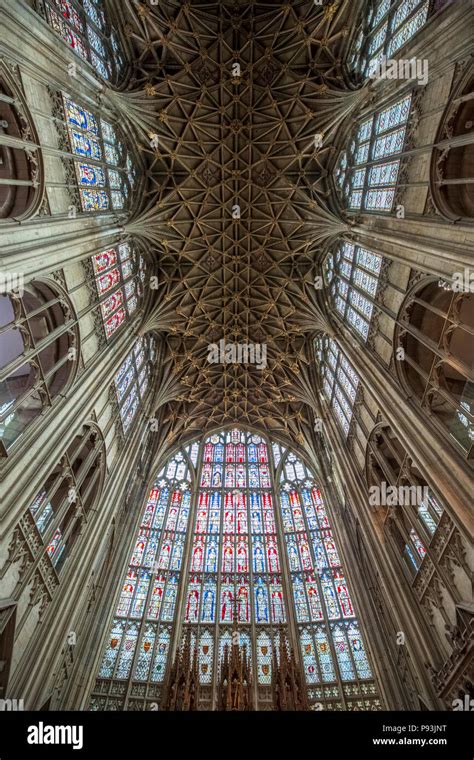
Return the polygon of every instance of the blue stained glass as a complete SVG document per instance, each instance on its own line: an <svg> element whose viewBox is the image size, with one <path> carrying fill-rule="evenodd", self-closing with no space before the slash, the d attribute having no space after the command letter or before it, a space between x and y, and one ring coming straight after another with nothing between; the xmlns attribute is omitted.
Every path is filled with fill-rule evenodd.
<svg viewBox="0 0 474 760"><path fill-rule="evenodd" d="M412 98L411 94L400 101L381 112L376 119L376 133L378 134L394 128L406 123L410 112Z"/></svg>
<svg viewBox="0 0 474 760"><path fill-rule="evenodd" d="M84 9L88 16L91 21L103 32L105 23L103 12L97 9L92 0L82 0L83 5Z"/></svg>
<svg viewBox="0 0 474 760"><path fill-rule="evenodd" d="M78 155L99 160L102 158L102 152L98 141L88 135L74 131L71 131L72 147L72 152Z"/></svg>
<svg viewBox="0 0 474 760"><path fill-rule="evenodd" d="M390 210L392 209L395 196L395 192L394 188L389 190L378 190L368 191L365 200L365 207L369 210Z"/></svg>
<svg viewBox="0 0 474 760"><path fill-rule="evenodd" d="M420 3L421 0L403 0L393 15L391 23L391 31L396 31L398 28L408 17L416 8Z"/></svg>
<svg viewBox="0 0 474 760"><path fill-rule="evenodd" d="M269 623L268 595L268 591L266 586L260 577L255 583L254 593L255 595L255 615L256 623Z"/></svg>
<svg viewBox="0 0 474 760"><path fill-rule="evenodd" d="M124 195L120 192L116 191L112 191L111 194L112 205L114 209L119 210L124 208L125 204L125 200Z"/></svg>
<svg viewBox="0 0 474 760"><path fill-rule="evenodd" d="M105 174L103 168L81 163L76 165L79 183L80 185L104 187L106 184Z"/></svg>
<svg viewBox="0 0 474 760"><path fill-rule="evenodd" d="M253 571L258 573L265 572L266 568L266 564L263 540L255 539L253 542L253 547L252 551L253 557Z"/></svg>
<svg viewBox="0 0 474 760"><path fill-rule="evenodd" d="M168 631L162 631L159 635L153 668L151 678L152 681L158 683L163 681L165 672L170 643L170 636Z"/></svg>
<svg viewBox="0 0 474 760"><path fill-rule="evenodd" d="M357 209L361 207L362 201L362 192L358 191L353 191L350 196L350 207L353 209Z"/></svg>
<svg viewBox="0 0 474 760"><path fill-rule="evenodd" d="M352 179L352 186L355 188L360 188L364 186L365 179L366 173L366 169L359 169L354 171Z"/></svg>
<svg viewBox="0 0 474 760"><path fill-rule="evenodd" d="M145 570L141 570L139 573L138 581L136 586L134 598L130 613L134 617L142 617L143 613L149 585L150 584L151 574Z"/></svg>
<svg viewBox="0 0 474 760"><path fill-rule="evenodd" d="M114 189L121 189L122 185L122 177L119 172L115 170L109 169L108 171L109 181L110 187Z"/></svg>
<svg viewBox="0 0 474 760"><path fill-rule="evenodd" d="M384 43L386 39L388 28L388 22L385 22L379 30L372 39L368 48L368 54L371 56L379 50Z"/></svg>
<svg viewBox="0 0 474 760"><path fill-rule="evenodd" d="M199 672L200 682L204 684L211 683L212 679L214 645L213 639L209 631L205 631L200 637L199 650Z"/></svg>
<svg viewBox="0 0 474 760"><path fill-rule="evenodd" d="M283 593L281 584L274 583L270 586L272 621L273 623L278 624L284 623L286 619L285 609L283 599Z"/></svg>
<svg viewBox="0 0 474 760"><path fill-rule="evenodd" d="M353 275L353 282L360 288L364 290L368 293L373 297L375 296L377 288L377 279L369 275L364 271L359 269L355 269Z"/></svg>
<svg viewBox="0 0 474 760"><path fill-rule="evenodd" d="M335 394L335 398L338 402L344 413L346 419L350 420L352 415L352 410L348 402L339 385L336 385L334 390Z"/></svg>
<svg viewBox="0 0 474 760"><path fill-rule="evenodd" d="M90 132L97 136L98 136L99 132L97 121L94 115L90 112L70 99L71 98L65 96L65 103L66 117L69 124L78 127L83 130Z"/></svg>
<svg viewBox="0 0 474 760"><path fill-rule="evenodd" d="M333 629L333 640L340 671L343 681L352 680L355 678L355 673L351 658L349 646L346 637L344 627L336 625Z"/></svg>
<svg viewBox="0 0 474 760"><path fill-rule="evenodd" d="M101 120L101 124L102 134L104 141L112 145L116 145L117 139L116 134L113 126L108 122L102 119Z"/></svg>
<svg viewBox="0 0 474 760"><path fill-rule="evenodd" d="M100 57L92 49L90 52L91 60L92 64L96 70L104 79L108 80L110 77L110 71L108 67Z"/></svg>
<svg viewBox="0 0 474 760"><path fill-rule="evenodd" d="M124 397L132 381L134 374L134 369L131 356L128 356L127 358L120 368L115 377L115 382L118 399L120 402Z"/></svg>
<svg viewBox="0 0 474 760"><path fill-rule="evenodd" d="M357 265L362 266L369 270L375 274L380 275L383 258L365 249L358 247L357 250L356 261Z"/></svg>
<svg viewBox="0 0 474 760"><path fill-rule="evenodd" d="M367 340L368 335L369 331L369 325L367 321L357 312L351 307L349 307L346 314L347 320L350 325L362 336L364 340Z"/></svg>
<svg viewBox="0 0 474 760"><path fill-rule="evenodd" d="M163 604L162 619L165 621L172 622L174 616L174 612L177 594L177 575L173 575L168 579Z"/></svg>
<svg viewBox="0 0 474 760"><path fill-rule="evenodd" d="M307 601L303 582L300 576L293 576L293 591L297 621L298 623L309 622L309 614Z"/></svg>
<svg viewBox="0 0 474 760"><path fill-rule="evenodd" d="M327 634L322 628L318 628L315 636L316 644L316 648L322 675L323 682L328 682L336 680L335 670L328 638Z"/></svg>
<svg viewBox="0 0 474 760"><path fill-rule="evenodd" d="M374 117L373 116L361 125L357 134L357 138L360 143L365 142L370 138L372 130L373 121Z"/></svg>
<svg viewBox="0 0 474 760"><path fill-rule="evenodd" d="M125 434L129 429L131 424L138 410L139 404L139 400L137 391L135 387L133 387L120 411L124 430Z"/></svg>
<svg viewBox="0 0 474 760"><path fill-rule="evenodd" d="M351 622L349 625L347 630L349 643L353 658L356 666L357 674L360 679L365 679L372 678L372 674L365 651L364 645L360 636L358 626L356 622Z"/></svg>
<svg viewBox="0 0 474 760"><path fill-rule="evenodd" d="M119 157L117 149L111 145L106 142L104 144L105 160L107 163L116 166L119 164Z"/></svg>
<svg viewBox="0 0 474 760"><path fill-rule="evenodd" d="M371 302L366 298L355 290L351 290L349 297L349 301L353 307L354 307L369 320L372 314L373 306Z"/></svg>
<svg viewBox="0 0 474 760"><path fill-rule="evenodd" d="M291 571L296 571L300 570L300 562L298 550L296 544L295 539L291 537L286 537L287 543L287 549L289 562Z"/></svg>
<svg viewBox="0 0 474 760"><path fill-rule="evenodd" d="M401 162L397 161L392 163L380 164L372 167L369 172L369 178L368 180L369 186L378 185L390 185L395 184L397 180L400 163Z"/></svg>
<svg viewBox="0 0 474 760"><path fill-rule="evenodd" d="M116 621L112 629L108 645L104 654L100 669L98 675L101 678L111 678L113 675L114 669L119 652L125 625L125 621Z"/></svg>
<svg viewBox="0 0 474 760"><path fill-rule="evenodd" d="M327 573L323 573L321 577L321 583L327 614L329 619L338 619L340 616L340 612L334 587L332 580Z"/></svg>
<svg viewBox="0 0 474 760"><path fill-rule="evenodd" d="M354 158L354 162L356 166L367 162L369 154L370 143L368 142L359 146L355 154Z"/></svg>
<svg viewBox="0 0 474 760"><path fill-rule="evenodd" d="M391 0L381 0L378 4L370 25L371 29L375 29L378 25L390 8Z"/></svg>
<svg viewBox="0 0 474 760"><path fill-rule="evenodd" d="M374 143L372 151L372 158L375 159L386 157L401 152L403 148L407 128L403 127L399 129L377 138Z"/></svg>
<svg viewBox="0 0 474 760"><path fill-rule="evenodd" d="M116 670L115 677L119 679L125 679L129 676L135 652L138 636L138 627L136 623L132 623L128 625L123 641L123 644L121 648Z"/></svg>
<svg viewBox="0 0 474 760"><path fill-rule="evenodd" d="M87 34L89 41L91 45L95 50L102 58L106 58L107 54L104 46L98 34L87 24Z"/></svg>
<svg viewBox="0 0 474 760"><path fill-rule="evenodd" d="M134 679L140 681L148 681L151 666L155 639L155 629L149 624L146 628L144 635L141 642L134 674Z"/></svg>
<svg viewBox="0 0 474 760"><path fill-rule="evenodd" d="M301 649L305 676L307 684L314 684L319 683L320 680L316 658L314 642L310 633L305 629L300 636Z"/></svg>
<svg viewBox="0 0 474 760"><path fill-rule="evenodd" d="M391 57L395 53L413 37L425 24L427 20L429 8L429 3L427 0L423 6L392 38L388 47L388 56Z"/></svg>
<svg viewBox="0 0 474 760"><path fill-rule="evenodd" d="M103 190L96 191L88 190L81 190L80 193L83 210L87 212L94 211L101 211L108 210L109 206L109 198L107 192Z"/></svg>

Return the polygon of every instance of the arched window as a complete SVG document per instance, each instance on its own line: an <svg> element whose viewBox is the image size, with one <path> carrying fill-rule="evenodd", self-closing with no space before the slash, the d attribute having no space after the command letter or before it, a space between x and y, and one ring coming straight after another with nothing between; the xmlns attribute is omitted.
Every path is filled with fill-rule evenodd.
<svg viewBox="0 0 474 760"><path fill-rule="evenodd" d="M290 452L284 457L280 478L280 499L284 538L288 560L304 674L311 703L341 700L340 688L335 683L340 683L345 697L358 695L348 709L370 709L371 704L377 705L376 689L350 593L323 498L313 475L303 462Z"/></svg>
<svg viewBox="0 0 474 760"><path fill-rule="evenodd" d="M76 370L79 339L77 323L69 300L53 283L41 281L35 281L7 294L0 295L0 445L4 457L9 448L25 431L30 423L52 404L59 394L64 394L72 381Z"/></svg>
<svg viewBox="0 0 474 760"><path fill-rule="evenodd" d="M402 384L407 388L414 399L430 412L430 416L464 453L467 459L472 460L474 449L474 379L472 362L474 325L474 294L470 292L454 292L451 286L444 287L437 281L425 280L410 293L402 306L395 336L395 348L404 348L404 360L394 362Z"/></svg>
<svg viewBox="0 0 474 760"><path fill-rule="evenodd" d="M196 675L194 698L202 709L218 709L222 670L227 651L235 647L249 660L252 701L257 709L272 708L275 663L280 655L280 645L293 640L289 620L298 619L298 639L292 642L305 677L310 702L322 702L330 709L341 709L342 705L364 709L380 704L322 496L305 464L274 443L271 450L264 437L237 429L212 434L200 444L193 443L172 457L158 475L147 499L125 579L116 606L91 703L91 709L128 709L133 701L136 709L148 709L152 700L160 703L175 667L168 653L181 650L182 641L192 641L189 666ZM280 494L275 490L273 449L284 462ZM124 700L123 681L131 680L133 693L143 699ZM302 597L297 593L302 583Z"/></svg>
<svg viewBox="0 0 474 760"><path fill-rule="evenodd" d="M143 294L143 285L145 277L145 263L143 257L135 252L134 248L131 244L124 242L110 249L104 251L92 257L93 266L97 291L100 302L101 314L106 337L110 338L120 326L135 313L139 300Z"/></svg>
<svg viewBox="0 0 474 760"><path fill-rule="evenodd" d="M450 219L474 220L474 195L472 191L474 175L474 76L471 70L470 74L460 87L449 105L438 134L437 143L446 140L456 141L471 135L471 143L459 145L434 150L431 168L431 189L434 202L440 213Z"/></svg>
<svg viewBox="0 0 474 760"><path fill-rule="evenodd" d="M329 253L325 261L325 278L329 288L329 295L332 306L343 320L353 328L363 339L367 340L373 312L374 301L376 297L383 260L380 256L360 246L348 242L344 242L339 244L335 253Z"/></svg>
<svg viewBox="0 0 474 760"><path fill-rule="evenodd" d="M392 211L401 162L397 155L403 152L412 102L411 93L394 104L377 112L356 126L354 134L350 137L348 148L340 155L335 172L336 189L343 205L350 210L365 210L379 212Z"/></svg>
<svg viewBox="0 0 474 760"><path fill-rule="evenodd" d="M113 210L122 212L130 205L132 189L136 181L137 173L131 155L128 151L123 136L118 129L109 122L95 115L72 100L68 95L64 95L63 99L71 153L76 157L75 168L82 208L84 212Z"/></svg>
<svg viewBox="0 0 474 760"><path fill-rule="evenodd" d="M385 522L394 507L398 518L394 522L390 522L392 536L396 536L397 547L411 576L416 576L443 514L443 507L406 450L389 426L381 425L376 428L371 435L368 443L366 464L367 478L371 494L369 502L372 506L384 512Z"/></svg>
<svg viewBox="0 0 474 760"><path fill-rule="evenodd" d="M128 433L139 409L145 400L150 378L151 365L155 359L156 351L153 337L146 338L139 338L116 374L114 382L117 401L119 406L121 419L124 433Z"/></svg>
<svg viewBox="0 0 474 760"><path fill-rule="evenodd" d="M368 76L372 64L385 58L392 59L397 52L407 44L426 23L429 15L430 7L430 0L373 0L367 4L365 21L356 39L350 61L351 68L359 70L363 75Z"/></svg>
<svg viewBox="0 0 474 760"><path fill-rule="evenodd" d="M115 79L123 67L124 61L116 33L107 22L103 0L40 0L49 24L72 49L84 60L92 64L97 73L106 80Z"/></svg>
<svg viewBox="0 0 474 760"><path fill-rule="evenodd" d="M345 435L348 435L359 384L359 378L337 345L335 341L324 336L319 336L315 342L315 348L324 395L335 414L337 420Z"/></svg>
<svg viewBox="0 0 474 760"><path fill-rule="evenodd" d="M42 159L38 147L38 139L21 94L7 78L0 62L0 220L7 219L21 220L34 214L40 204L43 191L43 170ZM24 143L16 148L11 139ZM5 143L10 139L10 144Z"/></svg>
<svg viewBox="0 0 474 760"><path fill-rule="evenodd" d="M29 510L45 547L45 553L58 573L70 555L82 529L83 521L87 519L92 507L96 502L101 489L105 473L104 442L97 428L91 425L86 425L81 433L76 436L60 461L51 473L40 491L30 506Z"/></svg>

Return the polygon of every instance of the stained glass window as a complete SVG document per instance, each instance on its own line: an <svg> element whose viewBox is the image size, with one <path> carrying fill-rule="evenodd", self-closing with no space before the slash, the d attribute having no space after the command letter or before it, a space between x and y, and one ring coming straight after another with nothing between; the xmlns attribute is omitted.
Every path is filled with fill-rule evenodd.
<svg viewBox="0 0 474 760"><path fill-rule="evenodd" d="M85 61L91 64L99 76L106 80L114 79L124 64L124 60L116 34L106 21L105 10L103 0L43 0L47 20L56 33Z"/></svg>
<svg viewBox="0 0 474 760"><path fill-rule="evenodd" d="M75 171L83 212L115 210L120 212L128 207L132 190L136 180L137 173L132 159L126 148L123 138L118 129L107 121L97 116L71 99L68 95L63 95L63 101L71 151L75 158Z"/></svg>
<svg viewBox="0 0 474 760"><path fill-rule="evenodd" d="M280 505L284 536L290 572L296 618L300 640L302 662L307 685L312 687L336 682L339 677L342 682L373 678L360 632L347 582L341 563L330 521L321 492L306 465L292 453L288 453L280 478Z"/></svg>
<svg viewBox="0 0 474 760"><path fill-rule="evenodd" d="M154 356L154 350L153 339L140 337L136 342L134 346L116 374L114 379L115 391L119 408L124 433L127 434L138 411L146 396L149 383L150 365Z"/></svg>
<svg viewBox="0 0 474 760"><path fill-rule="evenodd" d="M322 701L331 710L341 697L364 696L364 706L379 706L376 689L330 520L320 489L304 463L291 451L252 432L232 429L211 434L203 441L187 445L164 465L150 492L131 551L128 569L122 581L91 704L92 709L114 709L113 695L121 693L116 682L127 680L143 683L147 703L157 698L153 686L162 683L171 667L170 651L180 651L183 643L188 641L197 657L200 709L212 709L218 704L219 680L226 647L238 645L249 661L258 709L272 706L272 679L275 660L279 662L280 644L287 646L294 638L289 623L294 610L298 636L292 645L307 682L309 701ZM277 459L281 476L280 489L275 492L274 477Z"/></svg>
<svg viewBox="0 0 474 760"><path fill-rule="evenodd" d="M173 622L176 616L179 582L182 571L184 547L191 506L191 477L189 464L182 452L178 452L159 473L149 493L139 526L118 600L116 604L114 617L98 674L99 679L126 679L130 677L139 682L161 683L164 679L170 646Z"/></svg>
<svg viewBox="0 0 474 760"><path fill-rule="evenodd" d="M222 654L234 622L239 626L240 647L247 643L247 654L256 665L258 682L270 684L272 654L277 626L286 622L286 613L270 476L269 450L262 437L235 430L225 433L213 435L204 442L200 483L190 560L190 573L185 600L184 622L213 635L214 644ZM265 632L251 647L251 625ZM204 683L210 678L209 670L210 662L205 673L200 673Z"/></svg>
<svg viewBox="0 0 474 760"><path fill-rule="evenodd" d="M363 11L366 16L367 29L360 32L355 41L350 60L351 68L359 70L364 76L368 77L372 66L384 58L390 59L422 29L428 20L430 4L429 0L377 0L368 4L369 11Z"/></svg>
<svg viewBox="0 0 474 760"><path fill-rule="evenodd" d="M383 260L380 256L357 245L347 242L342 242L338 247L335 253L328 254L325 263L325 272L326 282L329 287L329 295L332 306L340 316L344 320L367 341L373 311L374 301L377 291Z"/></svg>
<svg viewBox="0 0 474 760"><path fill-rule="evenodd" d="M407 126L412 104L412 94L392 105L377 112L357 126L355 131L349 140L348 146L339 158L335 172L336 186L342 201L347 208L354 211L362 209L379 212L392 211L400 169L400 159L393 158L404 150Z"/></svg>
<svg viewBox="0 0 474 760"><path fill-rule="evenodd" d="M145 277L145 266L143 257L136 254L130 244L125 242L93 256L92 261L103 323L106 337L110 338L118 328L122 324L136 312L139 298L143 296L143 284Z"/></svg>
<svg viewBox="0 0 474 760"><path fill-rule="evenodd" d="M359 378L333 339L321 336L315 340L315 349L318 360L324 394L333 410L337 420L346 436L348 434L359 383Z"/></svg>

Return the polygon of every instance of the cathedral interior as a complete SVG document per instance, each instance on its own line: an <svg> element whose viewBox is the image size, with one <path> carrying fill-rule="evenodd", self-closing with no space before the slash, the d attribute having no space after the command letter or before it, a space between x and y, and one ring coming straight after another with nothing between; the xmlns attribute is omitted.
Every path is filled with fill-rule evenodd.
<svg viewBox="0 0 474 760"><path fill-rule="evenodd" d="M474 418L474 8L471 0L228 0L0 0L0 701L20 700L32 711L448 711L474 694L473 512Z"/></svg>

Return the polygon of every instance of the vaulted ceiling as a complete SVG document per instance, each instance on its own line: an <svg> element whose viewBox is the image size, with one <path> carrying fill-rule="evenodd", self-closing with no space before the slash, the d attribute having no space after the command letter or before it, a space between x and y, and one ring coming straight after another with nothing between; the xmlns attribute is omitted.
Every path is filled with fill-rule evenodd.
<svg viewBox="0 0 474 760"><path fill-rule="evenodd" d="M303 444L312 428L316 404L309 342L317 327L317 294L312 284L321 255L320 216L328 194L328 166L335 156L330 142L318 150L314 136L327 131L328 114L324 110L328 91L345 87L341 73L348 37L352 3L345 0L318 5L314 2L160 2L156 5L128 0L125 4L125 32L133 49L135 65L130 87L144 92L153 103L159 144L144 149L149 179L141 209L150 209L159 231L154 252L159 284L146 326L158 330L167 346L155 402L163 407L163 424L174 444L214 426L240 422ZM267 367L263 369L251 364L209 364L209 345L223 339L226 343L267 344Z"/></svg>

